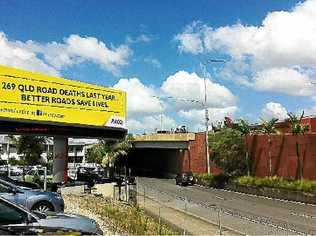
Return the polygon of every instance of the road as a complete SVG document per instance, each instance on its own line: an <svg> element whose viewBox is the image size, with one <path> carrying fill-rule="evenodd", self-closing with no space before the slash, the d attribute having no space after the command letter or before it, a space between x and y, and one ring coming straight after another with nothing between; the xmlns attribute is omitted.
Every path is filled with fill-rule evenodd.
<svg viewBox="0 0 316 236"><path fill-rule="evenodd" d="M184 211L216 224L220 220L222 225L243 234L281 234L285 235L292 234L309 234L316 235L316 205L296 203L271 199L233 192L225 190L213 189L208 189L197 186L180 187L175 185L175 181L170 179L159 179L142 177L137 179L138 187L139 192L173 208Z"/></svg>

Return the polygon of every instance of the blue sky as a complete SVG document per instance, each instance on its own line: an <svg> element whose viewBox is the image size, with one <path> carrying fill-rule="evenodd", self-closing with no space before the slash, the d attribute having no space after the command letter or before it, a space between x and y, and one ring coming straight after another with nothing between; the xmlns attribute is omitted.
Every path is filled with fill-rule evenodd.
<svg viewBox="0 0 316 236"><path fill-rule="evenodd" d="M252 0L234 1L201 0L197 1L99 1L4 1L0 2L0 64L56 75L72 79L126 90L128 94L128 127L131 132L150 132L161 126L159 114L163 114L162 125L165 130L184 124L194 131L203 130L203 121L204 113L199 104L182 101L186 99L202 100L203 88L203 75L200 64L210 58L222 58L228 62L207 65L208 79L207 85L208 103L212 123L221 120L225 115L237 119L242 117L256 123L259 117L267 118L276 117L282 119L286 117L286 111L298 112L303 109L309 114L316 112L314 86L316 59L316 0L310 0L300 3L294 0L284 1L256 1ZM165 99L171 96L177 99Z"/></svg>

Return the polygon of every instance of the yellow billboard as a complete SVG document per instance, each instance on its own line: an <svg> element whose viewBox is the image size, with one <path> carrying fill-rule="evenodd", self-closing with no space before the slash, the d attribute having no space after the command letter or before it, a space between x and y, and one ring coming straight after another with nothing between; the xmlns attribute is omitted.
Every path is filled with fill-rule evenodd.
<svg viewBox="0 0 316 236"><path fill-rule="evenodd" d="M66 79L21 70L4 66L0 66L0 118L13 119L22 119L36 121L56 122L60 123L110 127L125 128L126 104L126 93L118 90Z"/></svg>

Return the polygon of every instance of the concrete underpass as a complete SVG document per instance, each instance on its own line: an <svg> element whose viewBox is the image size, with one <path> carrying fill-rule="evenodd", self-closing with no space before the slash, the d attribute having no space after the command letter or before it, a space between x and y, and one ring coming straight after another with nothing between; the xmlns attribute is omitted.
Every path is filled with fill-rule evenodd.
<svg viewBox="0 0 316 236"><path fill-rule="evenodd" d="M200 133L196 134L192 133L173 133L171 134L162 134L142 135L135 138L134 145L134 149L129 154L128 159L128 165L132 170L133 174L139 176L166 177L173 177L178 173L184 171L190 171L202 173L206 171L205 151L204 140L204 134Z"/></svg>

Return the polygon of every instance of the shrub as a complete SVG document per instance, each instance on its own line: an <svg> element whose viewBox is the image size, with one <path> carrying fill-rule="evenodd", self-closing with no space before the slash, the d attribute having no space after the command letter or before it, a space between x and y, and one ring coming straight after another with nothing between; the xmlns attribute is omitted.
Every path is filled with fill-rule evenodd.
<svg viewBox="0 0 316 236"><path fill-rule="evenodd" d="M228 182L230 178L230 176L224 173L220 173L220 174L214 176L213 179L213 186L216 188L224 188L225 186Z"/></svg>
<svg viewBox="0 0 316 236"><path fill-rule="evenodd" d="M197 184L205 186L210 187L214 185L214 176L212 174L202 173L195 173L193 174L196 180L196 182Z"/></svg>
<svg viewBox="0 0 316 236"><path fill-rule="evenodd" d="M199 174L198 173L194 173L194 176L196 180L196 183L203 186L209 187L222 188L226 185L230 178L230 176L224 173L223 173L216 175L209 174L205 173Z"/></svg>
<svg viewBox="0 0 316 236"><path fill-rule="evenodd" d="M245 157L245 147L244 140L240 132L234 129L229 128L225 128L211 135L210 134L209 139L210 147L213 152L212 159L218 167L223 169L226 174L233 176L239 176L244 175L247 171L247 161Z"/></svg>
<svg viewBox="0 0 316 236"><path fill-rule="evenodd" d="M243 176L237 178L233 180L233 182L240 185L251 186L264 187L279 188L293 190L297 190L307 192L311 192L316 191L316 181L307 180L303 180L283 179L285 178L275 176L271 177L259 177Z"/></svg>

